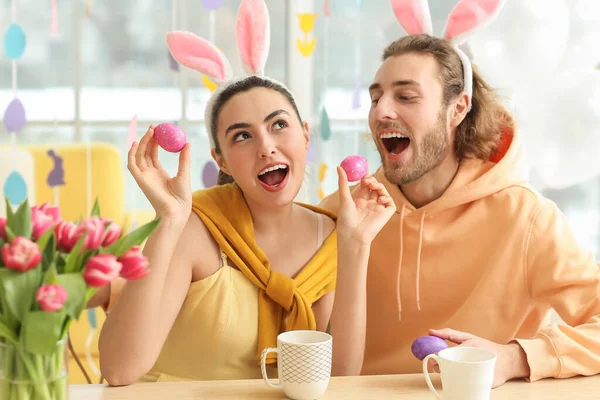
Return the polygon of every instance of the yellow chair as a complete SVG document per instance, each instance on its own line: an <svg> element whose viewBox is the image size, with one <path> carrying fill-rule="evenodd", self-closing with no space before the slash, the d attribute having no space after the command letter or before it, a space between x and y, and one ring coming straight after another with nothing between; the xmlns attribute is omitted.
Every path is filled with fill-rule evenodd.
<svg viewBox="0 0 600 400"><path fill-rule="evenodd" d="M18 145L32 154L34 162L34 177L35 187L31 191L34 195L36 204L48 202L55 204L55 188L50 187L47 181L48 175L54 168L54 161L47 153L51 148L63 160L64 180L65 184L58 187L58 202L62 218L73 221L89 215L94 201L98 198L101 214L104 218L109 218L119 224L124 232L128 232L134 220L140 225L154 219L153 210L142 210L126 211L125 206L125 170L119 149L111 144L103 143L93 143L89 145L83 144ZM99 382L100 376L93 373L99 368L98 359L98 338L105 315L103 309L96 309L97 329L93 334L87 312L84 312L78 321L73 321L69 332L74 351L94 384ZM88 382L73 357L69 352L69 383L80 384ZM88 167L90 168L91 184L91 196L88 197ZM89 355L94 366L90 366L86 354L86 341L89 341Z"/></svg>

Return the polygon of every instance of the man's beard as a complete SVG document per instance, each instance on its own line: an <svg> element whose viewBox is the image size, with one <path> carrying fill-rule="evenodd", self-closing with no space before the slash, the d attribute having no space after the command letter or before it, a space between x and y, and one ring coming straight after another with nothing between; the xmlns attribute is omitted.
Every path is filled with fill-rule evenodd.
<svg viewBox="0 0 600 400"><path fill-rule="evenodd" d="M388 161L385 155L385 149L379 149L385 177L391 183L398 185L404 185L417 180L427 173L439 166L448 154L450 146L447 129L447 119L445 111L442 109L439 113L436 123L432 129L426 133L418 147L415 143L414 136L409 130L411 140L410 145L413 151L412 166L407 166L401 161Z"/></svg>

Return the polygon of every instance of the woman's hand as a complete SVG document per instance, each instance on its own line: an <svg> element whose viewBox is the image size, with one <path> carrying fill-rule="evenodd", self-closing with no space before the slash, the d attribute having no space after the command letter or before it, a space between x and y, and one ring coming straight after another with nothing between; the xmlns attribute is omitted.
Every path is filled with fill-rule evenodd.
<svg viewBox="0 0 600 400"><path fill-rule="evenodd" d="M174 177L170 177L161 164L158 158L158 144L154 136L154 127L152 124L139 143L134 142L128 154L128 169L156 212L158 217L175 220L185 224L190 214L192 201L190 177L190 145L189 141L180 152L178 173Z"/></svg>
<svg viewBox="0 0 600 400"><path fill-rule="evenodd" d="M396 210L395 204L383 184L379 183L373 176L366 177L361 180L360 185L352 194L348 185L346 173L342 168L337 166L340 202L339 206L337 224L337 230L339 238L370 245L374 238L389 220Z"/></svg>

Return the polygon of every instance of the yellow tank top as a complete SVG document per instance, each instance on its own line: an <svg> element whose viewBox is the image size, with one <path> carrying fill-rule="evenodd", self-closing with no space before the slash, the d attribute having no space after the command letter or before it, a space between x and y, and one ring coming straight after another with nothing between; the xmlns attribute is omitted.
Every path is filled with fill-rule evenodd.
<svg viewBox="0 0 600 400"><path fill-rule="evenodd" d="M221 250L221 265L218 271L203 280L193 282L154 366L140 381L147 382L195 380L228 380L261 378L261 370L256 358L258 335L258 309L259 289L239 270L230 266L226 255ZM318 227L316 243L316 251L322 246L324 239L322 229L322 215L318 214ZM276 376L275 366L268 366L269 376Z"/></svg>

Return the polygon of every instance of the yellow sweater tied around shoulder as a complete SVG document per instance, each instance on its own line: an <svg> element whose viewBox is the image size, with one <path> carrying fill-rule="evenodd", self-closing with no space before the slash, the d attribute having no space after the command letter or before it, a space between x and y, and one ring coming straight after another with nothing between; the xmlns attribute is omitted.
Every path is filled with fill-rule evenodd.
<svg viewBox="0 0 600 400"><path fill-rule="evenodd" d="M194 192L192 205L193 211L199 216L223 251L236 267L255 285L260 289L259 300L258 344L257 353L259 363L262 350L268 347L277 347L277 337L279 333L292 330L315 330L317 325L310 305L335 288L337 268L337 239L335 230L325 241L321 247L296 278L292 279L276 271L271 270L269 261L266 255L256 243L252 218L243 194L235 183ZM335 215L314 206L301 204L304 207L326 215L335 220ZM267 360L268 365L276 362L276 356L272 352Z"/></svg>

